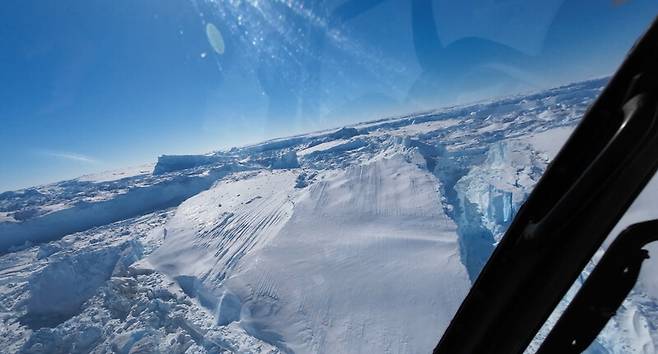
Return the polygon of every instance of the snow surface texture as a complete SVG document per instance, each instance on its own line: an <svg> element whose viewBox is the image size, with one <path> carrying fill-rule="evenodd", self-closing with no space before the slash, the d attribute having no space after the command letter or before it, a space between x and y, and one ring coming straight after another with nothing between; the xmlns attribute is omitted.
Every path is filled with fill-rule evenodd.
<svg viewBox="0 0 658 354"><path fill-rule="evenodd" d="M336 130L310 133L202 155L161 156L156 164L82 177L74 180L0 194L0 348L9 353L209 353L228 352L251 353L429 353L515 214L586 109L600 91L606 80L594 80L528 95L353 125ZM658 340L658 284L652 277L658 269L658 263L649 260L636 287L589 353L655 353ZM653 181L612 234L635 221L654 217L658 181ZM593 266L593 262L561 304L563 308ZM551 327L548 323L529 352Z"/></svg>

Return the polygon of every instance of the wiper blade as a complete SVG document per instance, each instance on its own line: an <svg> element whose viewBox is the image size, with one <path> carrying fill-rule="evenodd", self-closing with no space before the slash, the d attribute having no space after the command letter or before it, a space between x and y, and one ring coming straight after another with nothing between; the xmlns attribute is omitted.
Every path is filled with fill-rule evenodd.
<svg viewBox="0 0 658 354"><path fill-rule="evenodd" d="M615 225L655 172L658 165L658 121L656 115L658 104L658 22L654 22L632 49L624 62L586 114L567 142L550 165L518 213L482 271L434 351L435 354L491 353L511 354L523 352Z"/></svg>

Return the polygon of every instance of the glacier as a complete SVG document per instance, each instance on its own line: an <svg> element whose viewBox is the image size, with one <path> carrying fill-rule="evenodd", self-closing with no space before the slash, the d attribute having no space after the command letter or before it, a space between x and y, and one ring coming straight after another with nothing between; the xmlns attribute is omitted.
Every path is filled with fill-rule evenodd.
<svg viewBox="0 0 658 354"><path fill-rule="evenodd" d="M9 353L365 353L430 353L502 235L554 156L606 82L605 77L533 93L367 122L198 155L162 155L155 163L0 194L0 346ZM634 290L588 352L593 353L655 353L658 342L658 282L654 281L658 263L649 259ZM655 217L658 180L653 180L613 231L611 238L632 222ZM563 309L603 252L608 240L558 307ZM559 313L559 308L526 352L532 353Z"/></svg>

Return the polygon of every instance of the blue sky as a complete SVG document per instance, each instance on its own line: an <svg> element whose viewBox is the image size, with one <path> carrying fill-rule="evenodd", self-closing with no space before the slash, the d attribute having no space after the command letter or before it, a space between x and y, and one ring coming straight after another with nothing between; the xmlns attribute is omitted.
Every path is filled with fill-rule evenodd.
<svg viewBox="0 0 658 354"><path fill-rule="evenodd" d="M587 0L450 0L228 0L224 1L150 0L10 1L0 6L0 192L151 161L161 154L201 153L284 135L338 126L347 123L519 92L610 74L636 38L658 12L656 0L621 1ZM224 51L215 50L206 33L209 23L220 32Z"/></svg>

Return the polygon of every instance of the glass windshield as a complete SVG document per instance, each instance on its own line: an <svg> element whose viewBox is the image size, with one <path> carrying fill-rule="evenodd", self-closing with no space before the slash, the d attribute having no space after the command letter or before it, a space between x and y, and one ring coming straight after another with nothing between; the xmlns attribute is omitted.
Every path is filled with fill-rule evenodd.
<svg viewBox="0 0 658 354"><path fill-rule="evenodd" d="M231 352L266 353L430 353L524 200L632 45L658 12L656 1L504 0L227 0L38 2L29 0L0 4L0 346L11 353L126 352L200 353ZM593 353L654 352L657 345L655 262L646 265L636 290L591 349ZM651 218L657 191L652 182L621 223Z"/></svg>

